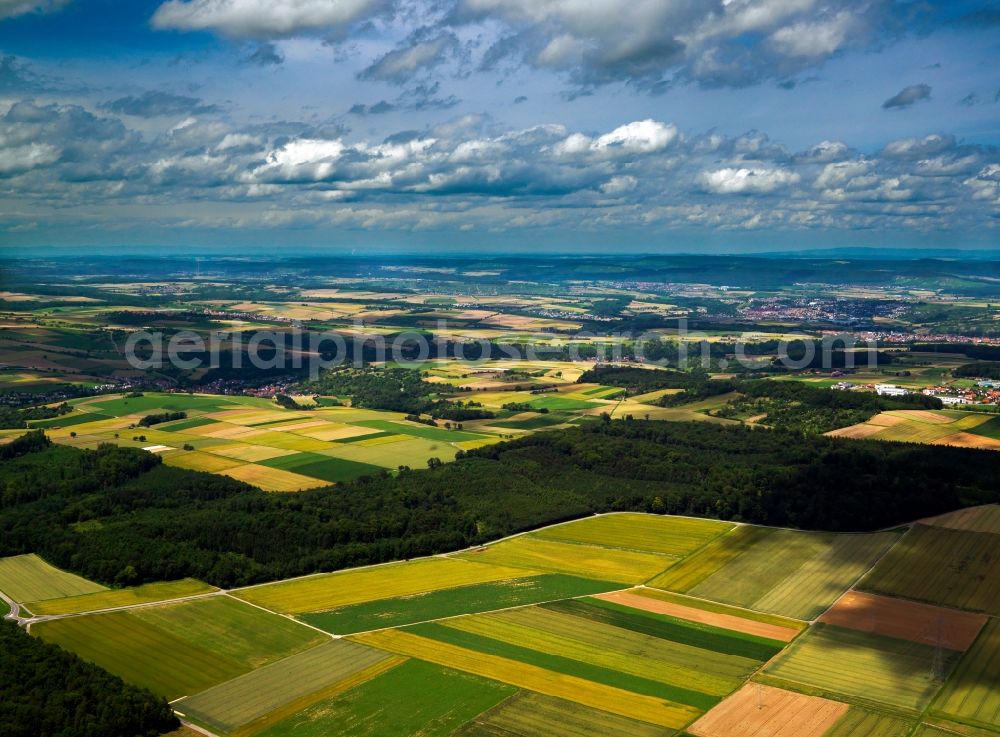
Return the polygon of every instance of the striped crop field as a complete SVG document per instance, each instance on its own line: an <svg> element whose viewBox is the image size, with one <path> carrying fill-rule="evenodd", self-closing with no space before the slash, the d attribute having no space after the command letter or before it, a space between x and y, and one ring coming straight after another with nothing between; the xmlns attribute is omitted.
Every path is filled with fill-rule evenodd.
<svg viewBox="0 0 1000 737"><path fill-rule="evenodd" d="M195 693L242 674L248 668L231 658L193 644L175 635L146 622L127 611L104 614L78 616L38 623L32 626L31 632L46 641L60 646L120 677L130 683L144 687L170 700Z"/></svg>
<svg viewBox="0 0 1000 737"><path fill-rule="evenodd" d="M648 586L684 593L772 534L774 529L746 525L736 527L728 533L716 538L702 549L691 555L648 582Z"/></svg>
<svg viewBox="0 0 1000 737"><path fill-rule="evenodd" d="M913 721L901 717L863 709L859 707L852 706L847 713L838 720L831 730L825 733L823 737L908 737L914 725Z"/></svg>
<svg viewBox="0 0 1000 737"><path fill-rule="evenodd" d="M1000 730L1000 621L991 619L968 652L963 657L952 676L933 705L933 711L959 721L965 721L980 726Z"/></svg>
<svg viewBox="0 0 1000 737"><path fill-rule="evenodd" d="M593 598L624 605L629 608L678 618L686 621L700 623L736 632L740 632L780 642L790 642L807 626L798 620L748 610L645 587L639 587L627 591L598 595Z"/></svg>
<svg viewBox="0 0 1000 737"><path fill-rule="evenodd" d="M523 535L472 551L461 553L454 557L490 564L521 567L633 584L642 582L656 575L674 563L676 559L658 554L609 548L593 545L552 541Z"/></svg>
<svg viewBox="0 0 1000 737"><path fill-rule="evenodd" d="M919 711L925 707L940 687L935 671L948 674L958 657L958 653L944 649L939 656L932 646L821 624L817 624L768 665L764 672L785 681L860 700L888 705L902 709Z"/></svg>
<svg viewBox="0 0 1000 737"><path fill-rule="evenodd" d="M330 641L246 674L179 702L177 708L188 718L226 733L257 731L313 704L380 674L402 662L402 658L346 640ZM253 722L253 730L246 729Z"/></svg>
<svg viewBox="0 0 1000 737"><path fill-rule="evenodd" d="M1000 534L935 527L919 524L914 526L862 581L858 588L876 593L888 594L941 605L1000 615L1000 563Z"/></svg>
<svg viewBox="0 0 1000 737"><path fill-rule="evenodd" d="M921 521L922 523L933 526L953 529L1000 534L1000 503L968 508Z"/></svg>
<svg viewBox="0 0 1000 737"><path fill-rule="evenodd" d="M495 708L485 712L461 729L454 733L453 737L570 737L592 737L599 735L629 737L672 737L677 733L673 730L619 716L571 702L525 691L521 691Z"/></svg>
<svg viewBox="0 0 1000 737"><path fill-rule="evenodd" d="M781 650L785 642L723 628L701 622L696 622L671 616L638 609L598 598L568 600L541 605L543 609L569 614L593 621L718 653L748 658L764 662Z"/></svg>
<svg viewBox="0 0 1000 737"><path fill-rule="evenodd" d="M217 591L215 587L193 579L183 579L178 581L153 583L130 588L102 591L63 598L27 603L28 609L36 615L74 614L151 603L161 602L209 593Z"/></svg>
<svg viewBox="0 0 1000 737"><path fill-rule="evenodd" d="M532 535L542 539L566 542L576 542L615 548L620 548L676 556L685 556L733 528L733 523L678 517L656 516L644 514L608 514L576 521L548 528Z"/></svg>
<svg viewBox="0 0 1000 737"><path fill-rule="evenodd" d="M633 683L634 688L645 688L657 693L668 694L668 689L657 688L654 684L665 684L676 691L667 698L703 708L738 686L761 662L756 658L729 654L579 616L580 612L575 606L569 610L531 607L490 614L459 618L439 624L418 625L411 631L458 644L462 641L476 644L475 649L491 649L498 655L519 659L584 677L583 664L593 665L591 680L609 678L608 685L618 685L616 681L623 673L650 683ZM703 645L709 644L705 633L670 633L679 639L686 636ZM725 650L728 643L720 640L719 647ZM462 637L455 633L464 633L473 637Z"/></svg>
<svg viewBox="0 0 1000 737"><path fill-rule="evenodd" d="M456 558L443 558L437 557L312 576L237 590L232 595L260 606L283 613L300 613L326 611L353 604L370 601L418 594L466 585L522 578L538 572L524 569L474 563Z"/></svg>
<svg viewBox="0 0 1000 737"><path fill-rule="evenodd" d="M409 660L377 676L315 704L259 733L260 737L390 737L447 737L464 724L513 695L516 689L497 681L417 660Z"/></svg>
<svg viewBox="0 0 1000 737"><path fill-rule="evenodd" d="M402 625L580 596L618 589L621 584L559 574L546 574L491 582L359 603L326 612L299 615L301 620L332 633L346 634Z"/></svg>
<svg viewBox="0 0 1000 737"><path fill-rule="evenodd" d="M688 591L693 596L800 619L812 619L828 607L858 579L898 537L897 533L889 532L860 535L836 535L828 533L812 533L781 529L775 530Z"/></svg>
<svg viewBox="0 0 1000 737"><path fill-rule="evenodd" d="M30 554L4 558L0 559L0 590L12 599L20 603L47 600L106 591L106 587L52 566L37 555Z"/></svg>
<svg viewBox="0 0 1000 737"><path fill-rule="evenodd" d="M135 609L130 612L137 618L195 646L231 659L248 669L258 667L301 651L324 641L324 635L291 620L263 610L228 596L215 596L185 602Z"/></svg>
<svg viewBox="0 0 1000 737"><path fill-rule="evenodd" d="M357 636L358 641L392 652L417 658L450 668L490 678L518 687L556 698L560 698L633 719L678 730L700 714L700 709L594 682L575 676L558 673L536 666L423 637L409 632L397 630L385 630Z"/></svg>

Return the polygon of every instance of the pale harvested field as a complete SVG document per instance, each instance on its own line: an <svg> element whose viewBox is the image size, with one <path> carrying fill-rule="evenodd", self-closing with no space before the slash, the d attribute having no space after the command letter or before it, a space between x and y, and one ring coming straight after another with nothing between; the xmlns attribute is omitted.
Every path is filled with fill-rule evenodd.
<svg viewBox="0 0 1000 737"><path fill-rule="evenodd" d="M880 425L863 423L839 429L826 433L829 436L856 439L860 439L870 437L884 431L885 427Z"/></svg>
<svg viewBox="0 0 1000 737"><path fill-rule="evenodd" d="M329 485L329 483L321 480L284 470L256 464L250 463L224 470L223 474L258 487L266 491L287 492L319 487Z"/></svg>
<svg viewBox="0 0 1000 737"><path fill-rule="evenodd" d="M211 453L249 462L255 462L292 454L296 452L265 446L246 444L234 444L230 445L215 446L211 447Z"/></svg>
<svg viewBox="0 0 1000 737"><path fill-rule="evenodd" d="M994 504L969 508L931 518L920 520L924 524L937 527L982 532L1000 533L1000 504Z"/></svg>
<svg viewBox="0 0 1000 737"><path fill-rule="evenodd" d="M185 452L172 454L164 460L170 465L191 470L218 473L242 465L241 461L198 451L183 451Z"/></svg>
<svg viewBox="0 0 1000 737"><path fill-rule="evenodd" d="M633 608L695 622L789 643L798 634L797 630L725 614L712 612L647 597L628 592L613 592L602 594L597 594L593 597Z"/></svg>
<svg viewBox="0 0 1000 737"><path fill-rule="evenodd" d="M852 591L846 594L835 606L820 617L820 621L838 626L925 644L936 645L940 637L941 646L952 650L965 651L970 647L987 621L987 617L983 615L883 596Z"/></svg>
<svg viewBox="0 0 1000 737"><path fill-rule="evenodd" d="M808 696L756 683L749 683L723 701L688 728L688 732L699 737L822 737L849 709L847 704L813 696Z"/></svg>
<svg viewBox="0 0 1000 737"><path fill-rule="evenodd" d="M942 445L947 445L957 447L972 448L992 450L1000 450L1000 441L989 437L965 432L958 432L935 440L933 444Z"/></svg>
<svg viewBox="0 0 1000 737"><path fill-rule="evenodd" d="M379 431L369 428L346 425L340 425L332 423L325 423L327 427L306 432L302 432L296 433L309 438L322 441L333 441L377 433Z"/></svg>
<svg viewBox="0 0 1000 737"><path fill-rule="evenodd" d="M904 421L902 417L886 413L881 413L867 421L869 424L887 427L893 426Z"/></svg>
<svg viewBox="0 0 1000 737"><path fill-rule="evenodd" d="M954 418L939 413L933 410L892 410L888 414L897 416L904 420L914 420L930 424L949 424L954 422Z"/></svg>

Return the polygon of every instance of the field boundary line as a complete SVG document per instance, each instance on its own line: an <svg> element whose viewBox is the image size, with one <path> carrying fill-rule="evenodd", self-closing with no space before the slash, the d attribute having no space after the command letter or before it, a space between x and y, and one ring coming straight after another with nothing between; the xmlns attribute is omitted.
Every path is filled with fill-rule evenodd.
<svg viewBox="0 0 1000 737"><path fill-rule="evenodd" d="M714 600L699 596L695 596L688 593L675 592L644 584L638 584L632 588L639 588L648 589L691 599L759 615L765 615L777 617L808 625L812 623L810 620L804 620L789 616L761 610L757 610L742 606ZM800 631L805 632L806 628Z"/></svg>
<svg viewBox="0 0 1000 737"><path fill-rule="evenodd" d="M873 563L863 572L859 575L847 589L838 596L834 602L816 617L812 620L807 620L812 624L818 621L825 615L833 609L851 592L866 593L856 590L856 586L866 577L867 577L882 560L886 556L909 535L914 528L913 523L907 527L905 532L901 535L879 555Z"/></svg>
<svg viewBox="0 0 1000 737"><path fill-rule="evenodd" d="M294 617L293 615L275 611L267 608L263 606L232 595L227 591L222 593L235 601L249 605L258 609L287 619L297 624L319 632L332 639L339 639L343 636L334 634L316 627Z"/></svg>
<svg viewBox="0 0 1000 737"><path fill-rule="evenodd" d="M220 589L219 590L172 599L150 602L143 602L89 611L49 615L35 615L23 621L29 623L54 621L69 618L102 614L107 614L121 611L180 603L217 596L224 595L227 591Z"/></svg>
<svg viewBox="0 0 1000 737"><path fill-rule="evenodd" d="M339 635L334 637L351 637L389 630L403 629L409 627L452 620L467 617L494 614L528 608L561 601L591 598L595 594L579 594L581 595L563 597L536 602L482 611L451 615L398 625L382 627ZM621 593L629 591L635 587L629 587L599 593Z"/></svg>

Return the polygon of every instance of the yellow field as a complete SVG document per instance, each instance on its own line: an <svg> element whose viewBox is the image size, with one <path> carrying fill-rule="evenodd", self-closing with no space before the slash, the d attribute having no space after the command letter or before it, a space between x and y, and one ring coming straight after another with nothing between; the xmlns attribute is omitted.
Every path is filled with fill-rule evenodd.
<svg viewBox="0 0 1000 737"><path fill-rule="evenodd" d="M651 553L617 549L577 543L568 543L546 540L530 536L520 536L472 551L461 553L456 556L467 560L505 566L516 566L634 584L643 582L663 571L675 562L675 558Z"/></svg>
<svg viewBox="0 0 1000 737"><path fill-rule="evenodd" d="M233 444L217 446L212 446L210 453L248 462L254 462L282 456L294 454L296 451L287 450L252 444Z"/></svg>
<svg viewBox="0 0 1000 737"><path fill-rule="evenodd" d="M248 463L223 470L222 474L258 487L266 491L285 492L290 492L323 486L328 484L311 477L284 470L252 463Z"/></svg>
<svg viewBox="0 0 1000 737"><path fill-rule="evenodd" d="M534 575L537 571L479 564L448 558L435 557L314 576L237 590L234 595L249 602L283 613L299 613L323 611L355 603L405 596L466 585L519 578Z"/></svg>
<svg viewBox="0 0 1000 737"><path fill-rule="evenodd" d="M477 652L397 630L384 630L351 638L369 645L394 653L418 658L447 667L486 677L546 695L590 706L615 714L675 729L679 729L701 713L694 708L596 683L572 676L553 672L528 664Z"/></svg>
<svg viewBox="0 0 1000 737"><path fill-rule="evenodd" d="M565 542L578 542L605 547L629 549L639 551L681 556L691 552L733 528L735 524L713 520L631 513L620 513L595 516L547 528L532 534L532 537Z"/></svg>

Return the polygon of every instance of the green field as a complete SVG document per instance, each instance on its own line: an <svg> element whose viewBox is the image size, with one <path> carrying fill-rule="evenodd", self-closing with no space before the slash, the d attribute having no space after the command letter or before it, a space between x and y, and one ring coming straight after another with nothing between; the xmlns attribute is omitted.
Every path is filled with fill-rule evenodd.
<svg viewBox="0 0 1000 737"><path fill-rule="evenodd" d="M377 474L381 470L379 466L323 455L316 453L301 452L260 461L261 465L282 469L330 482L339 482L351 480L363 475Z"/></svg>
<svg viewBox="0 0 1000 737"><path fill-rule="evenodd" d="M469 552L462 553L455 556L467 560L504 566L516 566L628 583L640 583L656 575L674 563L675 558L650 553L574 543L557 542L530 535L523 535Z"/></svg>
<svg viewBox="0 0 1000 737"><path fill-rule="evenodd" d="M558 574L547 574L516 579L472 585L361 603L322 613L299 615L303 621L332 633L345 634L401 625L579 596L618 589L620 584Z"/></svg>
<svg viewBox="0 0 1000 737"><path fill-rule="evenodd" d="M908 737L914 725L912 721L897 717L866 710L853 706L844 716L840 718L831 730L826 733L823 737Z"/></svg>
<svg viewBox="0 0 1000 737"><path fill-rule="evenodd" d="M36 555L29 554L0 559L0 590L13 600L22 603L69 597L105 591L105 587L52 566Z"/></svg>
<svg viewBox="0 0 1000 737"><path fill-rule="evenodd" d="M683 593L688 591L703 580L722 568L729 562L737 558L773 533L773 529L746 525L736 527L728 533L717 538L701 549L648 582L649 586Z"/></svg>
<svg viewBox="0 0 1000 737"><path fill-rule="evenodd" d="M654 516L643 514L608 514L576 521L548 528L532 534L533 537L563 542L576 542L676 556L686 555L733 528L734 524L717 521L678 517Z"/></svg>
<svg viewBox="0 0 1000 737"><path fill-rule="evenodd" d="M181 603L135 609L132 614L145 622L201 648L231 659L249 669L286 657L323 641L324 635L288 619L262 610L228 596L216 596Z"/></svg>
<svg viewBox="0 0 1000 737"><path fill-rule="evenodd" d="M446 737L463 724L512 695L515 688L466 673L461 673L417 660L411 660L375 678L335 697L318 703L260 733L260 737L325 737L335 734L342 737Z"/></svg>
<svg viewBox="0 0 1000 737"><path fill-rule="evenodd" d="M316 694L321 694L311 699L314 704L325 696L324 691L346 680L355 685L355 677L360 675L362 679L398 664L400 659L375 649L344 640L328 642L254 671L183 700L177 707L185 716L213 728L229 733L278 711L282 716L289 705L294 705L297 711L307 706L301 702Z"/></svg>
<svg viewBox="0 0 1000 737"><path fill-rule="evenodd" d="M994 417L985 422L967 430L968 432L997 440L1000 440L1000 417Z"/></svg>
<svg viewBox="0 0 1000 737"><path fill-rule="evenodd" d="M170 700L195 693L239 675L247 670L243 665L218 653L194 645L184 639L146 622L128 612L73 617L38 623L32 626L31 632L44 640L65 648L132 683L146 688Z"/></svg>
<svg viewBox="0 0 1000 737"><path fill-rule="evenodd" d="M954 674L933 704L933 711L957 721L969 722L976 725L1000 730L1000 621L992 618L981 632L974 645L961 659Z"/></svg>
<svg viewBox="0 0 1000 737"><path fill-rule="evenodd" d="M776 530L750 546L688 591L691 595L799 619L811 619L819 615L858 579L899 536L890 532L865 535L836 535L828 533L811 533L788 530Z"/></svg>
<svg viewBox="0 0 1000 737"><path fill-rule="evenodd" d="M160 602L217 591L215 587L193 579L184 579L179 581L155 583L125 589L109 590L69 597L28 603L27 608L36 615L76 614L148 603Z"/></svg>
<svg viewBox="0 0 1000 737"><path fill-rule="evenodd" d="M629 719L578 704L525 691L521 691L495 708L484 713L455 733L454 737L592 737L598 736L643 737L672 737L677 733L673 730Z"/></svg>
<svg viewBox="0 0 1000 737"><path fill-rule="evenodd" d="M384 420L357 421L355 424L385 432L404 434L426 439L447 442L455 442L485 439L487 435L459 430L450 430L406 421L396 422Z"/></svg>
<svg viewBox="0 0 1000 737"><path fill-rule="evenodd" d="M1000 563L1000 534L934 527L919 524L914 526L862 581L859 588L877 593L889 594L931 603L1000 615Z"/></svg>
<svg viewBox="0 0 1000 737"><path fill-rule="evenodd" d="M927 645L817 623L765 668L765 674L793 683L838 695L920 712L941 686L935 678L935 647ZM958 658L958 653L942 650L940 669L947 674Z"/></svg>

